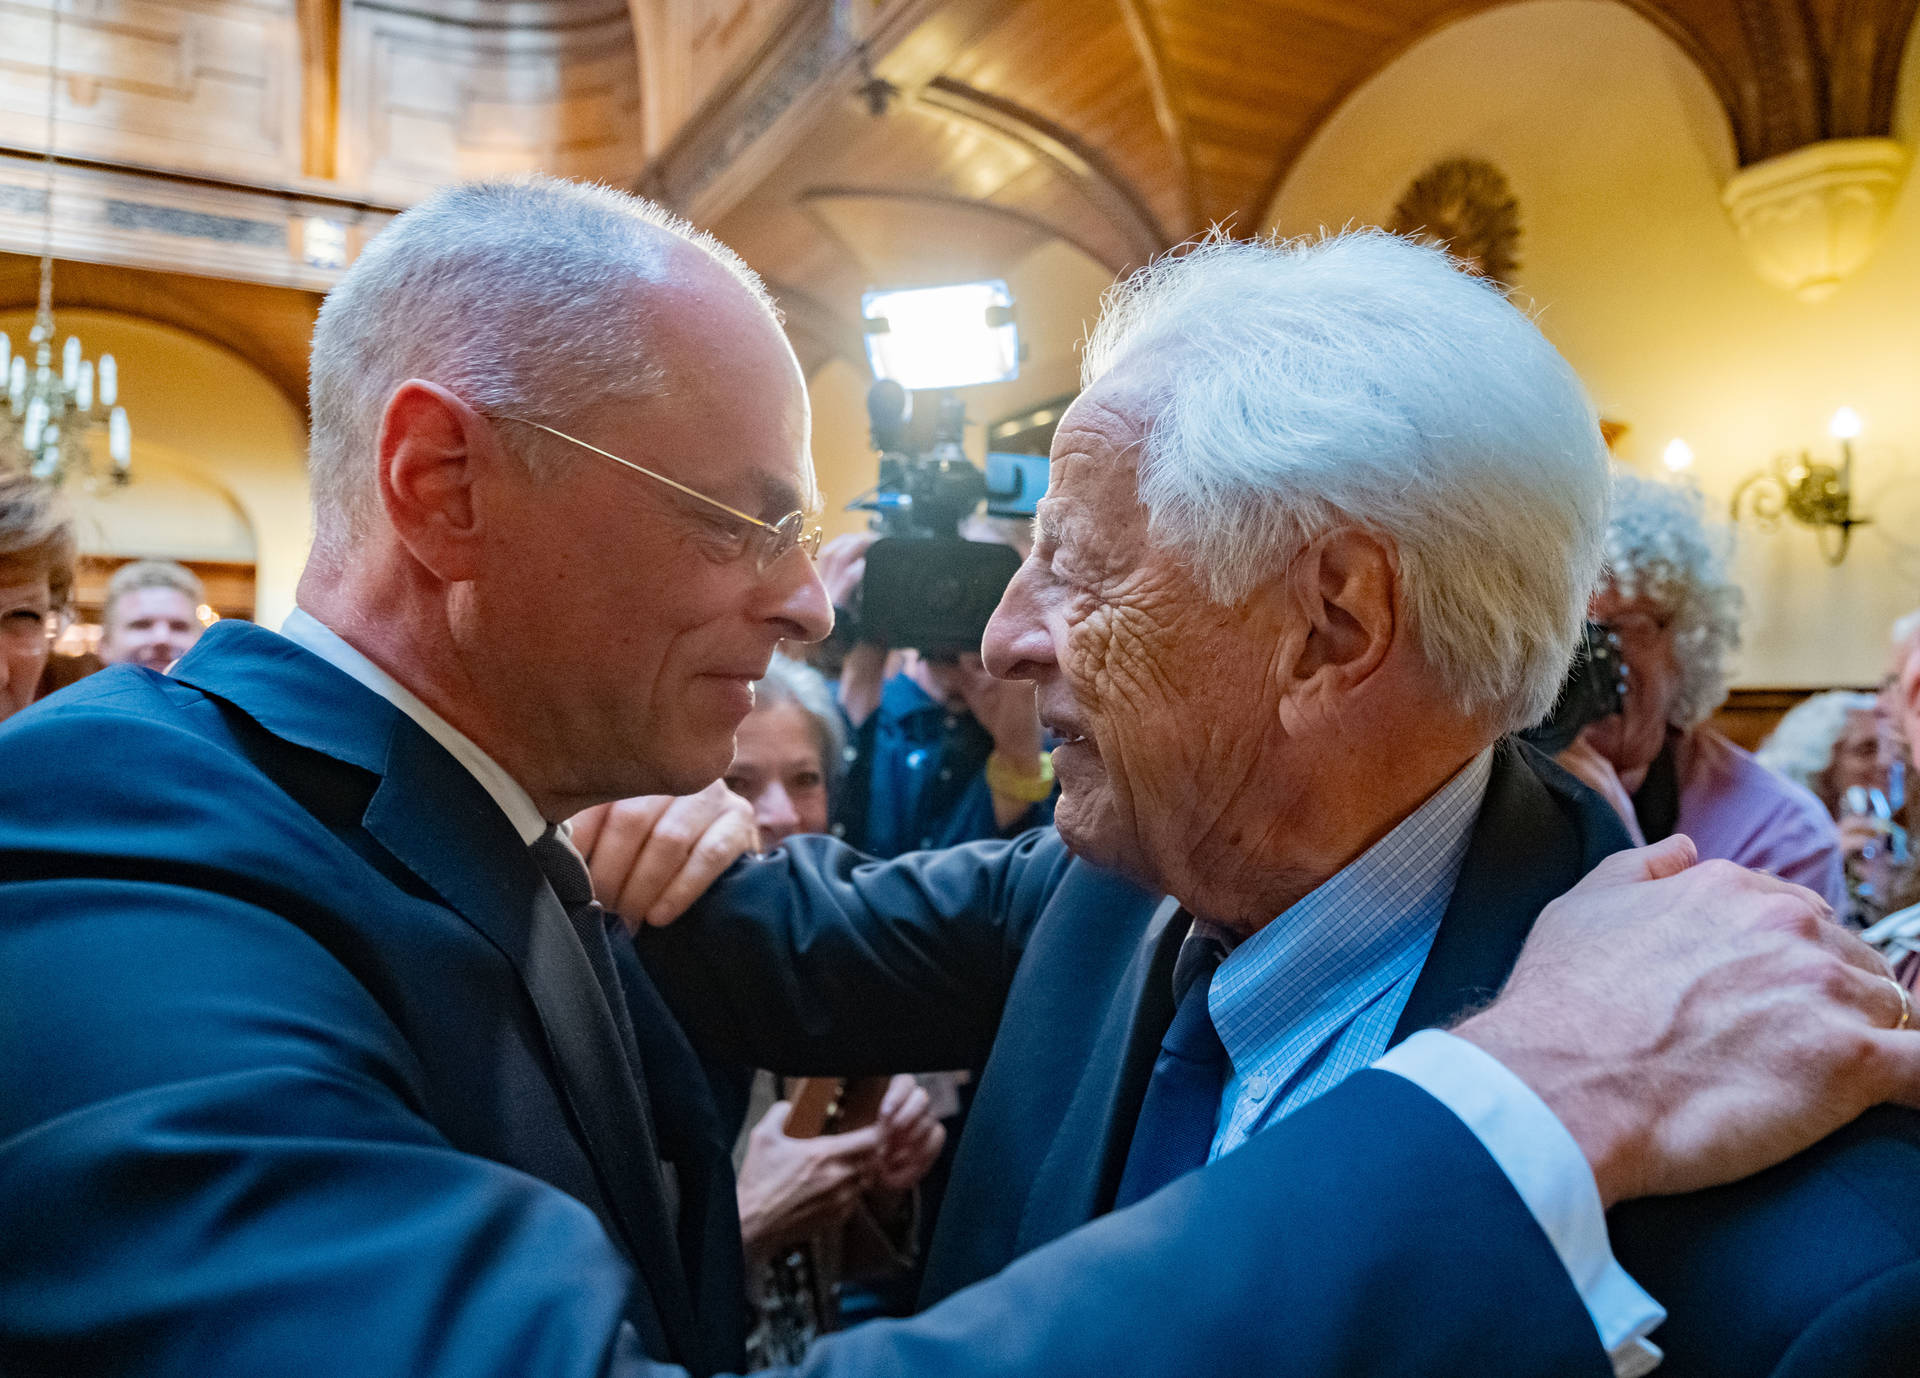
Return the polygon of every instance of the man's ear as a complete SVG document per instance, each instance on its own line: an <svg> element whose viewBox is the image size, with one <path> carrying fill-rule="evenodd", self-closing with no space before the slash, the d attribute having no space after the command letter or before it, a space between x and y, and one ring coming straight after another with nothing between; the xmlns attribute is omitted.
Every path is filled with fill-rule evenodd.
<svg viewBox="0 0 1920 1378"><path fill-rule="evenodd" d="M1343 528L1318 537L1290 564L1286 576L1289 596L1305 627L1303 643L1288 667L1289 695L1334 703L1373 674L1386 661L1396 637L1398 564L1394 549L1376 534L1357 528Z"/></svg>
<svg viewBox="0 0 1920 1378"><path fill-rule="evenodd" d="M479 512L473 489L478 478L497 464L499 445L486 422L446 389L425 380L409 379L393 391L383 412L376 446L378 495L396 536L418 562L443 582L458 582L474 578L481 546Z"/></svg>

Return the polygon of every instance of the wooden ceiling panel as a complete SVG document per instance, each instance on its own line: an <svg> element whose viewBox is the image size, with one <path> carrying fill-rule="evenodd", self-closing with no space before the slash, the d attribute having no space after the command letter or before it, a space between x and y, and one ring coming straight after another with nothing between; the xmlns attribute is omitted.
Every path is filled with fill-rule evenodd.
<svg viewBox="0 0 1920 1378"><path fill-rule="evenodd" d="M719 227L752 260L810 294L828 310L849 311L863 277L892 247L877 241L913 233L938 238L939 214L874 211L881 191L923 206L947 207L952 226L966 224L969 202L1078 247L1116 272L1216 221L1250 232L1302 148L1360 85L1440 26L1498 6L1503 0L873 0L880 8L930 15L899 44L916 58L902 67L888 51L872 54L873 68L903 87L886 116L874 120L848 95ZM1618 0L1664 30L1699 67L1727 108L1743 166L1823 138L1888 134L1900 57L1920 0ZM865 212L829 224L794 210L820 191L868 194ZM935 251L911 259L926 266L939 259Z"/></svg>
<svg viewBox="0 0 1920 1378"><path fill-rule="evenodd" d="M1129 181L1164 227L1178 227L1187 219L1184 190L1166 176L1171 153L1157 118L1138 50L1116 0L1032 0L954 63L946 74L969 85L1018 103L1071 130L1103 155Z"/></svg>

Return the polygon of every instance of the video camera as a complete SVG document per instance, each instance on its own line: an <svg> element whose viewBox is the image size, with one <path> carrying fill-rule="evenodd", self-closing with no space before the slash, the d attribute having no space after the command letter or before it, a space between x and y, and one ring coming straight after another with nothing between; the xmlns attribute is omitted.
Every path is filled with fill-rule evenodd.
<svg viewBox="0 0 1920 1378"><path fill-rule="evenodd" d="M1622 711L1627 686L1628 670L1618 634L1602 623L1589 621L1584 624L1582 640L1551 712L1543 721L1519 733L1520 737L1547 754L1556 754L1570 745L1587 725Z"/></svg>
<svg viewBox="0 0 1920 1378"><path fill-rule="evenodd" d="M874 512L873 526L883 534L867 551L864 577L852 611L860 639L916 649L929 659L948 659L978 649L988 620L1020 564L1021 556L1008 545L962 538L960 528L985 500L989 516L1030 517L1047 484L1045 456L989 455L986 473L971 463L962 451L965 405L950 394L941 397L930 448L916 452L909 437L913 398L899 383L883 378L869 389L867 403L874 448L879 451L879 482L854 508Z"/></svg>

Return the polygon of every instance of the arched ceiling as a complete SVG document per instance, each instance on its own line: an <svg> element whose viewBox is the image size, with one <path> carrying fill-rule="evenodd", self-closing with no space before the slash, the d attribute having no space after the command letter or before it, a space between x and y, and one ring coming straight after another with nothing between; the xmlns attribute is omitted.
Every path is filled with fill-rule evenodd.
<svg viewBox="0 0 1920 1378"><path fill-rule="evenodd" d="M718 232L778 286L804 363L859 353L853 310L859 289L1003 262L1057 239L1116 274L1217 223L1250 233L1313 134L1359 86L1422 37L1497 0L518 0L507 6L480 0L145 0L151 23L136 36L100 8L57 0L69 41L61 45L59 257L155 273L146 287L107 268L63 270L62 299L182 320L263 359L297 396L312 296L392 213L442 181L530 167L635 186ZM1629 5L1675 39L1720 96L1740 163L1750 164L1821 139L1889 133L1899 60L1920 0L1592 0ZM29 254L39 246L47 25L56 0L0 0L0 23L15 42L0 63L0 249ZM0 258L0 299L21 297L20 267ZM194 285L218 279L259 286L259 294Z"/></svg>
<svg viewBox="0 0 1920 1378"><path fill-rule="evenodd" d="M795 338L811 360L845 347L860 286L959 272L954 265L1040 233L1068 241L1117 274L1215 224L1250 233L1314 133L1353 91L1411 45L1444 24L1497 6L1492 0L899 0L873 7L894 22L835 29L842 6L796 4L785 28L652 159L638 186L710 226L805 307ZM1747 165L1821 139L1888 134L1901 50L1920 0L1605 0L1629 5L1664 31L1697 63L1723 104L1739 161Z"/></svg>

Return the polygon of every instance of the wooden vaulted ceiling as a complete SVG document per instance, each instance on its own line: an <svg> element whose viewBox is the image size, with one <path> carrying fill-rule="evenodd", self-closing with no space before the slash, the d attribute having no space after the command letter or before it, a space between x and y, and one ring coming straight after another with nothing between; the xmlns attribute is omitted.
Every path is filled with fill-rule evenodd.
<svg viewBox="0 0 1920 1378"><path fill-rule="evenodd" d="M67 157L174 179L165 192L187 206L203 181L271 200L289 189L312 202L286 212L192 203L192 208L268 221L311 214L370 217L367 232L434 184L468 174L530 167L624 183L671 204L733 244L773 282L809 372L835 356L858 361L857 296L864 286L1003 271L1041 244L1064 242L1116 275L1216 224L1251 233L1313 135L1357 88L1426 34L1506 0L624 0L515 0L271 0L231 10L199 0L158 0L186 86L153 87L121 28L65 0L69 23L94 27L67 76ZM1606 0L1631 7L1670 36L1720 97L1740 163L1751 164L1825 138L1889 134L1900 58L1920 0ZM251 276L239 257L170 259L74 251L104 268L62 267L61 299L189 323L266 366L295 395L319 281L299 272ZM14 80L17 109L0 104L0 155L37 152L37 70L0 55L0 94ZM253 84L201 57L211 34L246 20L260 31L222 40L268 53L278 65ZM0 260L0 305L32 301L30 262ZM44 14L51 0L0 0L0 22Z"/></svg>
<svg viewBox="0 0 1920 1378"><path fill-rule="evenodd" d="M639 183L715 229L776 283L807 366L857 351L852 306L862 285L964 273L1019 253L1039 238L1062 238L1117 274L1216 224L1252 233L1289 169L1324 122L1359 86L1421 37L1500 0L944 0L869 44L859 75L828 73L841 88L754 144L726 126L784 60L778 49L690 122ZM1740 163L1748 165L1821 139L1889 134L1900 56L1920 0L1620 0L1663 30L1697 64L1724 106ZM697 190L676 196L687 160L705 160ZM740 149L731 176L714 176L715 146Z"/></svg>

